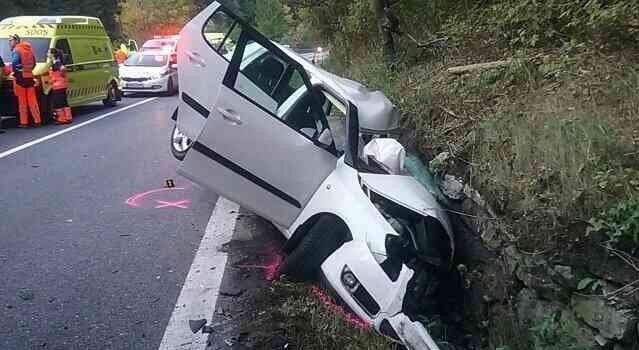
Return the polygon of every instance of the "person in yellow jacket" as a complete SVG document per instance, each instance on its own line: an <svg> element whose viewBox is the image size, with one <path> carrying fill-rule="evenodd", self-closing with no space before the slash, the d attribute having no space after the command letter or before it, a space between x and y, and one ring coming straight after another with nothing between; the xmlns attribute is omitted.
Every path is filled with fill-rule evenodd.
<svg viewBox="0 0 639 350"><path fill-rule="evenodd" d="M72 122L72 114L67 99L67 95L68 81L65 68L62 61L63 56L62 52L52 47L49 52L52 58L52 64L49 72L50 80L52 87L51 97L52 99L52 105L55 116L55 122L58 124L67 124Z"/></svg>

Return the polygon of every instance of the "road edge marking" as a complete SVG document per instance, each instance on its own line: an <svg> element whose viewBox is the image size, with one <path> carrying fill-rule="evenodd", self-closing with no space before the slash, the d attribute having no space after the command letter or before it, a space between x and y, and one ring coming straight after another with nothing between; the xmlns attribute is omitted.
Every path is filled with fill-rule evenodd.
<svg viewBox="0 0 639 350"><path fill-rule="evenodd" d="M40 138L31 141L24 144L0 153L0 159L2 159L20 151L46 141L74 130L98 121L118 113L158 99L158 97L152 97L147 99L146 99L99 116L61 130Z"/></svg>
<svg viewBox="0 0 639 350"><path fill-rule="evenodd" d="M159 350L205 350L208 339L208 334L199 333L193 334L189 327L189 320L205 319L210 323L214 312L228 257L228 253L220 251L220 247L232 239L240 206L222 197L219 197L212 212L201 241L181 290L170 318L163 335Z"/></svg>

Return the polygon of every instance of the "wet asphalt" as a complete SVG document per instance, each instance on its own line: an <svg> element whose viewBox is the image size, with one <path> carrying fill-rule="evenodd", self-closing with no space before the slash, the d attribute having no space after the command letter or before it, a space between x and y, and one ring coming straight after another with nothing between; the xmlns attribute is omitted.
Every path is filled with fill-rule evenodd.
<svg viewBox="0 0 639 350"><path fill-rule="evenodd" d="M161 98L114 115L0 159L0 349L157 349L213 208L216 197L177 175L175 171L178 163L170 153L169 136L173 123L169 117L177 100L174 96ZM49 125L38 129L8 129L0 135L0 153L66 127ZM95 105L76 110L74 122L78 123L142 100L147 97L127 98L113 109ZM165 179L173 179L178 189L162 190Z"/></svg>

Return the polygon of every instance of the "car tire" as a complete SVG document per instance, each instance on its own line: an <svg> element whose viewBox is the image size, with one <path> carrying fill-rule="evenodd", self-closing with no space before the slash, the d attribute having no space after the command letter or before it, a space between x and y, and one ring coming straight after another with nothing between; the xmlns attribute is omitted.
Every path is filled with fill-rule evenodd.
<svg viewBox="0 0 639 350"><path fill-rule="evenodd" d="M321 264L336 250L343 244L347 235L346 228L329 216L321 217L310 229L308 233L286 258L280 267L279 273L287 276L292 280L300 282L314 280L318 278L320 271Z"/></svg>
<svg viewBox="0 0 639 350"><path fill-rule="evenodd" d="M174 157L180 161L184 160L186 154L191 147L193 143L188 137L179 131L176 124L173 129L171 133L170 145L171 151Z"/></svg>
<svg viewBox="0 0 639 350"><path fill-rule="evenodd" d="M104 106L109 107L115 107L117 104L118 89L117 85L113 82L111 82L108 88L108 91L107 98L102 101Z"/></svg>

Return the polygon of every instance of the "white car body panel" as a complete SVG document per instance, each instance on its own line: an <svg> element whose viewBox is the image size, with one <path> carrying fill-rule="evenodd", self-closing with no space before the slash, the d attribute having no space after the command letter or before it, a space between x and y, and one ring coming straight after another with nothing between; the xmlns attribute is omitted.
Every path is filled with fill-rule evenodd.
<svg viewBox="0 0 639 350"><path fill-rule="evenodd" d="M343 157L338 161L335 169L317 190L312 198L300 215L291 226L288 231L293 232L310 218L319 213L331 213L342 219L348 226L354 240L365 241L379 263L386 259L385 234L396 234L394 230L378 211L362 190L358 181L358 172L344 163Z"/></svg>
<svg viewBox="0 0 639 350"><path fill-rule="evenodd" d="M177 124L180 131L193 140L197 137L205 124L206 118L185 101L184 94L201 103L204 108L210 112L215 108L215 102L224 76L228 66L228 61L211 50L211 48L202 37L203 24L213 15L220 6L218 2L214 2L198 14L184 26L180 33L177 58L179 69L179 81L182 97L178 103L179 114Z"/></svg>

